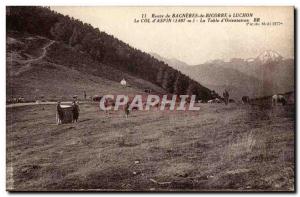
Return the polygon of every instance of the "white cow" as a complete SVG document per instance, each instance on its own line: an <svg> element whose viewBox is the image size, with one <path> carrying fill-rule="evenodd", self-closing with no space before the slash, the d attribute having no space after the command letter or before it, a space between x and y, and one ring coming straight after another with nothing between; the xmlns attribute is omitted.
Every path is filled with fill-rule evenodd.
<svg viewBox="0 0 300 197"><path fill-rule="evenodd" d="M210 100L206 103L214 103L214 100Z"/></svg>

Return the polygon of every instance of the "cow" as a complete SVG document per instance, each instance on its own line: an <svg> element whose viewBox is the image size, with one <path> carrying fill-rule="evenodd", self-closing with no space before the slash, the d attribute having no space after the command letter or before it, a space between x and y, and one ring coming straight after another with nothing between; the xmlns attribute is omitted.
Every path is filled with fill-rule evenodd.
<svg viewBox="0 0 300 197"><path fill-rule="evenodd" d="M219 98L215 98L214 101L216 103L222 103L222 102Z"/></svg>
<svg viewBox="0 0 300 197"><path fill-rule="evenodd" d="M272 98L272 102L273 106L275 106L279 103L280 103L284 106L287 102L283 95L277 94L275 95L273 95Z"/></svg>
<svg viewBox="0 0 300 197"><path fill-rule="evenodd" d="M235 100L233 99L229 99L229 103L235 103Z"/></svg>
<svg viewBox="0 0 300 197"><path fill-rule="evenodd" d="M95 102L99 102L102 98L102 96L96 95L95 94L92 98L93 101Z"/></svg>
<svg viewBox="0 0 300 197"><path fill-rule="evenodd" d="M23 97L19 97L17 100L18 103L24 103L25 102L25 98Z"/></svg>
<svg viewBox="0 0 300 197"><path fill-rule="evenodd" d="M221 99L217 98L210 100L206 103L222 103Z"/></svg>
<svg viewBox="0 0 300 197"><path fill-rule="evenodd" d="M246 104L250 102L250 98L247 96L243 96L242 99L243 104Z"/></svg>
<svg viewBox="0 0 300 197"><path fill-rule="evenodd" d="M149 94L153 91L150 89L145 89L144 91L145 93L149 93Z"/></svg>
<svg viewBox="0 0 300 197"><path fill-rule="evenodd" d="M215 100L213 99L208 101L206 102L208 103L215 103Z"/></svg>

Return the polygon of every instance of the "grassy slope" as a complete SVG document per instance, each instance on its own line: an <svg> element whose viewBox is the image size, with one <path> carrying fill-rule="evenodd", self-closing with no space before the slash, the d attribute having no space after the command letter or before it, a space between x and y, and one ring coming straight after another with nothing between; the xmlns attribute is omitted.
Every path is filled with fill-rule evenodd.
<svg viewBox="0 0 300 197"><path fill-rule="evenodd" d="M55 105L39 106L31 106L7 108L7 152L8 188L12 187L17 190L64 190L77 189L142 190L293 190L294 178L294 121L293 106L279 106L273 109L262 109L256 106L241 106L233 104L226 106L219 104L201 104L201 110L197 112L162 112L153 110L149 112L133 112L127 120L122 111L112 113L108 116L99 111L96 104L85 104L81 106L80 122L76 124L55 125Z"/></svg>
<svg viewBox="0 0 300 197"><path fill-rule="evenodd" d="M116 94L120 93L131 94L142 93L145 89L150 88L158 92L164 92L164 90L157 86L142 79L135 77L94 61L87 55L75 51L69 47L57 42L48 47L45 57L40 60L31 62L29 65L28 61L37 58L42 54L44 46L51 41L43 37L28 35L20 35L15 32L9 32L7 38L7 98L24 96L26 100L34 100L35 97L44 96L47 100L70 99L74 95L79 95L81 99L83 96L83 91L86 91L88 96L108 94ZM130 87L124 88L119 83L123 77L126 79Z"/></svg>

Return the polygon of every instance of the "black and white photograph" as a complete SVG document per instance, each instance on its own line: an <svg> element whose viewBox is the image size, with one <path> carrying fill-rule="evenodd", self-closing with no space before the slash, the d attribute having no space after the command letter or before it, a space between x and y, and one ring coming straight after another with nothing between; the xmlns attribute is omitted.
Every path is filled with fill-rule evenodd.
<svg viewBox="0 0 300 197"><path fill-rule="evenodd" d="M109 192L296 192L295 160L296 107L295 22L295 6L68 6L64 6L6 6L5 58L6 66L6 145L6 191L13 192L31 191L36 192L104 191Z"/></svg>

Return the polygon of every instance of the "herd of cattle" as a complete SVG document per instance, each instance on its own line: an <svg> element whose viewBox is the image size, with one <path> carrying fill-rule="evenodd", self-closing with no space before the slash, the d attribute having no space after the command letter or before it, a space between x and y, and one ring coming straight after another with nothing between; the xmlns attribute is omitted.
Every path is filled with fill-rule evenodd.
<svg viewBox="0 0 300 197"><path fill-rule="evenodd" d="M283 106L289 103L295 104L294 103L294 95L291 96L288 92L287 94L276 94L272 96L271 103L274 107L275 106L279 104L283 105ZM243 96L241 100L242 102L242 104L251 104L253 100L259 100L257 99L250 99L249 96ZM224 98L217 98L207 101L207 103L225 103L225 102ZM229 103L235 103L235 100L233 99L229 99ZM205 101L202 101L200 100L201 103L205 103Z"/></svg>
<svg viewBox="0 0 300 197"><path fill-rule="evenodd" d="M22 103L26 102L25 98L24 97L20 97L16 98L14 97L12 98L7 100L7 103Z"/></svg>
<svg viewBox="0 0 300 197"><path fill-rule="evenodd" d="M231 98L226 98L222 97L216 98L209 100L199 100L196 102L201 103L210 103L208 104L217 103L234 103L251 104L255 102L257 100L264 99L266 98L271 101L270 104L274 106L279 104L283 105L290 104L294 104L294 92L287 92L289 93L281 94L276 94L271 97L267 97L251 99L250 98L249 96L242 96L241 100L239 101L237 101ZM91 98L93 102L99 102L102 98L102 96L96 95ZM109 100L109 105L114 105L114 100Z"/></svg>
<svg viewBox="0 0 300 197"><path fill-rule="evenodd" d="M287 92L289 93L281 94L276 94L271 97L272 98L268 97L251 99L250 100L249 96L243 96L241 99L241 101L237 101L237 103L234 99L230 98L222 97L216 98L209 100L199 100L196 102L201 103L210 103L208 104L217 103L226 103L224 104L231 103L235 103L250 104L255 101L258 100L266 98L266 99L270 100L272 105L274 106L279 104L284 105L291 103L293 104L294 102L294 92ZM25 103L26 101L24 97L20 97L16 98L12 98L7 101L8 104L15 103ZM102 96L97 95L93 95L95 96L90 97L92 101L97 102L99 102L102 98ZM114 101L109 101L111 105L112 104L113 106Z"/></svg>
<svg viewBox="0 0 300 197"><path fill-rule="evenodd" d="M289 92L284 94L276 94L270 97L270 96L266 97L250 99L249 96L243 96L240 101L236 101L233 99L229 99L229 95L224 97L215 98L210 100L199 100L195 102L202 103L206 103L211 104L216 103L220 104L224 103L226 105L229 103L243 104L245 105L249 104L250 105L254 105L259 102L264 102L268 105L274 106L281 105L283 106L289 104L295 104L295 97L294 92ZM68 106L60 105L60 102L58 102L56 116L57 124L68 123L73 122L77 122L79 115L79 109L78 102L76 102L78 98L73 97L74 101L73 100L72 106ZM116 101L113 99L108 99L104 102L105 107L110 106L115 106ZM94 95L96 96L90 97L92 102L100 102L103 97L98 95ZM20 98L11 100L11 103L22 103L26 102L24 98L20 96ZM129 97L129 101L124 108L125 115L127 118L130 112L128 103L132 101ZM179 95L176 99L176 106L180 101ZM160 102L153 106L156 107L160 107L161 103ZM146 102L145 98L143 97L142 101L144 106ZM187 103L190 103L191 99L187 97ZM164 106L169 108L171 103L169 103ZM130 110L139 110L135 107ZM172 100L172 94L169 99L167 100Z"/></svg>

